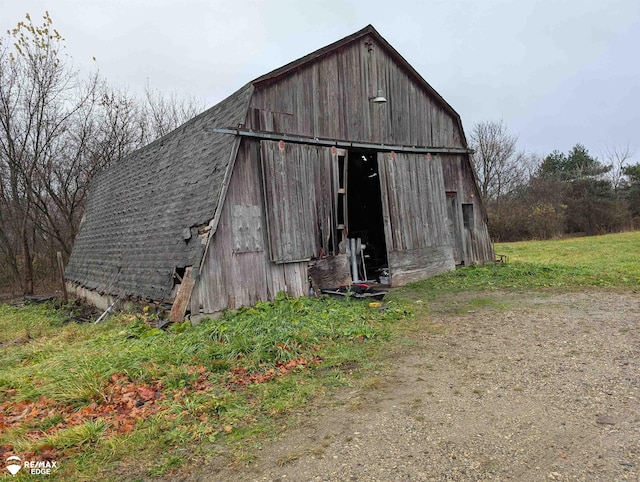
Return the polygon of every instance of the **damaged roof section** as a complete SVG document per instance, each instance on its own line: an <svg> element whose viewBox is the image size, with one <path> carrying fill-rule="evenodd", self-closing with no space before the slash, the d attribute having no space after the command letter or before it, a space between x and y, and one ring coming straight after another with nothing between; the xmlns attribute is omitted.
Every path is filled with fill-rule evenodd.
<svg viewBox="0 0 640 482"><path fill-rule="evenodd" d="M237 141L232 135L206 133L205 127L238 125L244 122L253 87L249 84L221 102L162 138L139 150L97 175L92 183L86 217L75 243L74 249L66 270L66 278L92 290L115 296L134 296L157 300L170 298L173 282L172 274L176 266L199 266L205 246L197 228L210 222L219 206L227 171L236 153Z"/></svg>

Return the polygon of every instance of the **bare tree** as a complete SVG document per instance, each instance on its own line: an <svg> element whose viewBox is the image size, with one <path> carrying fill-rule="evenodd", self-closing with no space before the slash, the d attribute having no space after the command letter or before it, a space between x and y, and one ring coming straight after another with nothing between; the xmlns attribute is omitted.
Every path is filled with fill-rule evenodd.
<svg viewBox="0 0 640 482"><path fill-rule="evenodd" d="M189 119L194 117L204 110L202 103L192 97L178 97L175 93L167 95L151 87L148 82L145 87L145 96L143 104L143 115L147 129L147 141L164 136Z"/></svg>
<svg viewBox="0 0 640 482"><path fill-rule="evenodd" d="M607 147L606 151L602 157L604 164L609 166L610 169L607 174L609 180L613 188L616 193L625 187L627 183L625 172L625 168L635 155L635 151L630 146L628 142L626 146L619 146Z"/></svg>
<svg viewBox="0 0 640 482"><path fill-rule="evenodd" d="M95 74L85 78L63 62L64 39L53 26L49 13L44 14L41 25L35 25L29 15L4 37L0 37L0 264L14 281L19 279L24 293L29 294L34 291L34 267L42 266L53 250L61 250L68 256L71 252L85 207L91 179L97 170L123 159L132 151L167 133L199 112L201 106L193 99L181 99L174 95L167 97L147 86L145 97L141 100L123 90L112 88Z"/></svg>
<svg viewBox="0 0 640 482"><path fill-rule="evenodd" d="M482 196L486 200L498 201L519 186L527 182L530 163L535 162L535 158L528 156L523 152L517 149L517 138L509 133L505 124L502 120L480 122L474 126L470 134L471 146L475 151L473 158Z"/></svg>
<svg viewBox="0 0 640 482"><path fill-rule="evenodd" d="M28 14L0 43L0 155L5 186L3 201L9 210L11 221L10 226L19 239L24 293L33 293L33 253L35 241L35 231L39 218L37 211L37 198L42 193L43 185L38 171L52 161L61 147L59 140L63 137L69 120L82 104L71 97L76 85L76 73L68 69L60 59L63 37L53 28L50 16L46 12L41 25L35 25Z"/></svg>

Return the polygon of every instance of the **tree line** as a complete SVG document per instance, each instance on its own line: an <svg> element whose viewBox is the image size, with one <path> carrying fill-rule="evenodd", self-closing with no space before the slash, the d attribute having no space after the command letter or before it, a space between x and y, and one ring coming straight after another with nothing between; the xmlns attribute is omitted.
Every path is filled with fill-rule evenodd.
<svg viewBox="0 0 640 482"><path fill-rule="evenodd" d="M55 276L56 252L61 251L66 261L70 253L85 209L90 181L97 171L121 159L132 151L167 133L199 113L204 108L195 99L164 95L147 85L143 96L132 95L125 89L113 87L96 72L86 73L75 69L65 51L64 37L54 28L52 18L46 13L38 25L28 16L0 38L0 274L0 291L10 289L32 294L38 282L45 282Z"/></svg>
<svg viewBox="0 0 640 482"><path fill-rule="evenodd" d="M470 145L475 151L473 158L479 185L487 210L490 234L495 241L514 241L532 239L547 239L570 235L595 235L640 228L640 163L632 164L634 153L630 146L610 148L600 159L590 154L585 146L578 143L568 152L553 151L543 158L526 154L517 148L517 138L509 133L504 121L485 121L475 125L470 134Z"/></svg>

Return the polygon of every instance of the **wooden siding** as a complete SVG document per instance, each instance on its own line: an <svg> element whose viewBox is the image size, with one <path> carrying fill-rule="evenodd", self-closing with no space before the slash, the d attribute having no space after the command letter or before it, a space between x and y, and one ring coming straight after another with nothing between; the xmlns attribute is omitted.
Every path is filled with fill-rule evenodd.
<svg viewBox="0 0 640 482"><path fill-rule="evenodd" d="M247 127L255 129L306 136L376 143L439 147L465 148L466 142L457 117L448 110L406 70L372 37L366 36L296 69L272 82L258 85L250 102L251 112ZM457 262L467 264L482 263L494 259L481 203L468 156L460 155L436 155L440 162L441 191L456 192L456 212L461 218L460 203L474 203L475 227L471 232L461 229L454 231L445 204L432 205L426 210L435 226L447 226L446 233L450 241L429 242L428 246L449 246L453 254L455 248ZM421 239L416 226L408 226L405 233L399 226L390 233L392 245L397 242L399 251L411 250L416 241ZM389 102L381 104L371 103L370 98L376 95L380 89ZM404 205L398 205L398 212L408 216ZM393 182L401 183L411 178L406 176ZM434 234L441 237L445 235L441 229ZM443 263L448 266L448 255L442 255L447 259ZM440 213L432 212L436 206Z"/></svg>
<svg viewBox="0 0 640 482"><path fill-rule="evenodd" d="M384 224L389 264L393 285L397 286L435 274L454 269L453 249L447 219L447 208L441 162L428 155L397 153L378 153L378 167L380 177Z"/></svg>
<svg viewBox="0 0 640 482"><path fill-rule="evenodd" d="M217 230L207 251L191 300L191 314L214 313L230 308L252 305L261 300L273 300L280 290L295 296L302 296L308 293L307 263L274 264L270 261L260 167L259 142L245 139L241 143ZM244 221L234 219L234 214L243 213ZM252 225L247 224L250 217Z"/></svg>
<svg viewBox="0 0 640 482"><path fill-rule="evenodd" d="M461 214L460 210L461 206L458 201L456 192L447 191L447 211L448 217L447 221L449 227L450 235L453 245L453 255L455 264L458 265L465 262L464 239L463 223L461 219Z"/></svg>
<svg viewBox="0 0 640 482"><path fill-rule="evenodd" d="M487 227L485 213L469 157L460 155L441 155L437 156L441 163L444 179L445 191L456 194L457 214L462 217L461 204L473 204L473 220L471 228L463 228L460 232L463 238L462 243L464 253L463 260L466 265L486 263L494 259L493 249Z"/></svg>
<svg viewBox="0 0 640 482"><path fill-rule="evenodd" d="M333 209L332 164L335 158L330 148L270 141L261 141L262 167L268 226L271 260L280 263L307 260L318 256L321 250L328 251L328 242L333 224Z"/></svg>
<svg viewBox="0 0 640 482"><path fill-rule="evenodd" d="M249 128L309 136L377 143L439 147L465 147L462 133L458 126L458 120L450 113L405 70L371 37L367 36L341 48L328 55L298 69L274 82L258 85L250 103L252 111L248 121ZM378 90L382 90L388 102L381 104L372 103L369 99L377 95Z"/></svg>
<svg viewBox="0 0 640 482"><path fill-rule="evenodd" d="M296 296L306 295L308 287L307 260L317 256L321 250L330 251L328 235L336 223L337 155L335 149L308 145L243 139L217 228L205 257L192 299L192 313L210 313L272 299L281 290ZM333 50L274 79L256 83L245 121L246 128L285 134L363 142L415 146L466 148L466 143L457 115L449 109L373 37L368 35ZM467 156L378 153L378 161L387 252L393 285L400 285L455 268L454 253L468 264L493 259L481 203ZM471 203L474 207L474 229L463 229L461 203ZM376 105L370 101L381 89L388 102ZM455 234L451 224L453 215L458 215L459 231ZM445 192L455 193L453 204L447 202Z"/></svg>

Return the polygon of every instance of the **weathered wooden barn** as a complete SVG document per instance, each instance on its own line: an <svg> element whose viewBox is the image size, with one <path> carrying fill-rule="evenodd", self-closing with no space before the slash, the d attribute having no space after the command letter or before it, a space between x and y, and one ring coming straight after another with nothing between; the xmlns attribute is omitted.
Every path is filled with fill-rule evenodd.
<svg viewBox="0 0 640 482"><path fill-rule="evenodd" d="M141 149L97 175L92 184L87 212L66 270L68 286L97 305L105 306L115 297L174 302L195 316L273 299L280 290L298 297L309 293L309 274L318 274L319 283L347 278L380 279L395 286L454 269L456 265L480 264L494 259L485 215L459 115L371 25L358 32L250 82L235 93L166 136Z"/></svg>

